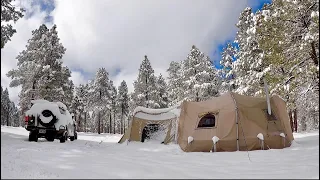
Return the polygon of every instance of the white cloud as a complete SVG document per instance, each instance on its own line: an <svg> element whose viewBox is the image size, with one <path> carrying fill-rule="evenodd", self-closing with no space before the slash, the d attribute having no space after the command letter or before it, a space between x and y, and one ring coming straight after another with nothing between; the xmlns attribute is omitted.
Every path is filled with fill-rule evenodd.
<svg viewBox="0 0 320 180"><path fill-rule="evenodd" d="M155 1L145 0L124 0L120 1L114 0L60 0L55 3L56 7L51 15L54 17L54 23L57 24L58 34L63 44L67 49L64 59L65 64L72 69L78 71L72 73L72 79L75 84L83 83L86 79L94 77L96 70L100 67L105 67L111 75L115 74L116 68L122 71L111 78L115 83L118 86L122 80L126 80L128 84L129 90L133 90L132 83L137 76L139 66L145 55L148 55L156 74L162 73L165 77L169 62L183 60L189 52L193 43L207 54L211 53L216 45L224 41L235 34L235 26L239 15L246 5L246 0L232 0L224 1L202 0L195 1L193 0L159 0ZM18 32L14 36L1 53L1 68L6 71L15 67L16 60L14 59L23 48L27 41L31 36L31 30L38 28L44 16L37 11L34 16L27 20L19 20L15 26ZM86 77L79 72L84 72L91 75L92 77ZM6 79L2 73L1 80ZM3 85L7 86L8 80Z"/></svg>
<svg viewBox="0 0 320 180"><path fill-rule="evenodd" d="M86 81L88 81L86 77L84 77L84 76L81 72L77 71L72 71L71 74L71 78L70 78L73 82L75 86L79 86L80 84L84 84L88 82Z"/></svg>

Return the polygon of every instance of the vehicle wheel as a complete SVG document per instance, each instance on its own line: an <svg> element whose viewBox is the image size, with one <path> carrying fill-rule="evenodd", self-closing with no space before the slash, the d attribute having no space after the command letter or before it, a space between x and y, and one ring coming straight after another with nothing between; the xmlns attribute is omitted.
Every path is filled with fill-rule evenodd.
<svg viewBox="0 0 320 180"><path fill-rule="evenodd" d="M60 143L64 143L66 141L65 136L62 136L60 139Z"/></svg>
<svg viewBox="0 0 320 180"><path fill-rule="evenodd" d="M75 136L70 136L70 141L74 141L75 140Z"/></svg>
<svg viewBox="0 0 320 180"><path fill-rule="evenodd" d="M77 132L75 130L74 137L75 141L77 138Z"/></svg>
<svg viewBox="0 0 320 180"><path fill-rule="evenodd" d="M67 133L63 133L65 134L61 136L60 139L60 143L64 143L66 140L68 136L67 137Z"/></svg>
<svg viewBox="0 0 320 180"><path fill-rule="evenodd" d="M37 142L38 140L38 134L36 132L34 136L34 141Z"/></svg>
<svg viewBox="0 0 320 180"><path fill-rule="evenodd" d="M28 140L30 141L34 141L37 142L38 140L38 136L36 131L30 131Z"/></svg>
<svg viewBox="0 0 320 180"><path fill-rule="evenodd" d="M30 131L28 140L31 141L33 141L33 135L32 131Z"/></svg>
<svg viewBox="0 0 320 180"><path fill-rule="evenodd" d="M65 140L67 141L69 136L68 133L68 131L66 131L65 136Z"/></svg>

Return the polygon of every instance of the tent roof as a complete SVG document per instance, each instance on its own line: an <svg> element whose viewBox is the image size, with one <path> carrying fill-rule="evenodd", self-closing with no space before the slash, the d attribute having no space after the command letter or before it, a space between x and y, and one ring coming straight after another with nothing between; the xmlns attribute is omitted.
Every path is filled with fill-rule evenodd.
<svg viewBox="0 0 320 180"><path fill-rule="evenodd" d="M143 112L137 112L135 115L135 117L142 119L149 120L165 120L172 119L177 117L174 113L170 112L166 112L159 114L150 114Z"/></svg>
<svg viewBox="0 0 320 180"><path fill-rule="evenodd" d="M136 107L133 114L134 114L134 117L141 118L139 119L154 120L166 120L175 118L180 116L180 108L181 102L180 102L176 105L168 108L156 109L148 108L140 106Z"/></svg>

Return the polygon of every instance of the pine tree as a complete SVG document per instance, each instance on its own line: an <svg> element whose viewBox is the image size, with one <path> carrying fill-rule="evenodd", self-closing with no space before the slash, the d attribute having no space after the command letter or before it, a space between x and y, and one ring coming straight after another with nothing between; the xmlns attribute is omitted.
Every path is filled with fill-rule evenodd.
<svg viewBox="0 0 320 180"><path fill-rule="evenodd" d="M287 1L275 0L270 4L265 6L262 15L262 19L259 27L258 32L262 37L259 42L262 48L266 52L264 59L272 64L272 68L269 79L271 92L276 93L284 97L287 101L288 109L293 112L297 113L301 127L297 129L306 130L310 124L310 117L304 113L309 112L312 114L318 114L320 110L315 110L314 106L318 102L310 101L306 94L318 100L319 88L319 9L319 2L315 0L297 1ZM309 109L300 109L306 107ZM304 91L309 92L304 94Z"/></svg>
<svg viewBox="0 0 320 180"><path fill-rule="evenodd" d="M117 105L118 112L120 115L120 134L124 134L125 128L126 120L125 120L128 115L129 111L129 103L128 88L126 82L123 80L118 88Z"/></svg>
<svg viewBox="0 0 320 180"><path fill-rule="evenodd" d="M183 63L179 62L172 61L170 64L168 70L167 68L168 76L168 92L169 106L173 106L174 105L183 99L183 95L184 90L182 86L183 80L182 64Z"/></svg>
<svg viewBox="0 0 320 180"><path fill-rule="evenodd" d="M115 135L116 131L116 112L117 112L116 110L117 90L115 86L113 85L113 81L110 81L111 90L110 93L110 98L111 104L110 108L111 112L110 115L113 117L110 119L113 119L113 123L112 125L110 120L110 127L114 126L113 127L113 132ZM111 132L111 127L110 129L110 134Z"/></svg>
<svg viewBox="0 0 320 180"><path fill-rule="evenodd" d="M136 81L134 81L134 91L132 95L133 101L135 102L135 106L142 106L150 108L155 108L157 107L156 102L156 92L155 83L156 79L155 77L153 68L152 68L149 60L146 55L145 58L142 62L139 69L139 73Z"/></svg>
<svg viewBox="0 0 320 180"><path fill-rule="evenodd" d="M111 89L109 77L109 73L107 72L105 68L99 68L96 74L96 76L89 92L89 105L91 109L95 112L97 118L98 130L98 134L102 133L101 132L101 123L102 123L101 119L105 114L106 111L110 111L111 107L111 101L110 103L111 95Z"/></svg>
<svg viewBox="0 0 320 180"><path fill-rule="evenodd" d="M211 97L218 96L219 94L218 90L220 85L217 77L217 73L213 66L212 62L211 62L209 57L204 55L198 48L193 45L190 53L188 54L187 59L183 61L183 82L184 96L187 100L196 101L202 101L207 99Z"/></svg>
<svg viewBox="0 0 320 180"><path fill-rule="evenodd" d="M4 122L5 118L4 112L5 110L4 111L3 98L4 97L3 94L3 88L1 85L1 125L4 125L6 123Z"/></svg>
<svg viewBox="0 0 320 180"><path fill-rule="evenodd" d="M16 33L16 29L13 28L11 24L9 24L7 23L12 21L15 23L16 23L18 19L22 18L24 16L23 13L25 10L21 8L19 9L21 10L16 10L16 7L15 7L11 4L12 0L1 0L1 42L1 49L3 48L8 41L10 41L14 33Z"/></svg>
<svg viewBox="0 0 320 180"><path fill-rule="evenodd" d="M73 114L74 112L74 116L77 123L77 127L78 131L86 131L86 126L87 122L86 121L88 117L87 116L87 102L88 92L87 90L88 86L87 84L85 85L80 84L79 87L75 87L75 94L72 101L71 110Z"/></svg>
<svg viewBox="0 0 320 180"><path fill-rule="evenodd" d="M77 130L80 131L81 131L82 126L81 126L82 124L81 119L82 105L80 101L78 96L76 95L75 95L72 100L69 110L69 112L74 114L74 118L77 123Z"/></svg>
<svg viewBox="0 0 320 180"><path fill-rule="evenodd" d="M257 19L259 15L254 15L251 8L248 7L240 14L239 21L237 24L238 31L236 36L235 41L239 46L239 50L236 55L238 60L234 64L233 69L231 72L235 74L235 78L232 82L237 86L236 92L241 94L255 96L263 94L263 78L270 69L263 59L264 55L264 51L260 48L259 43L259 38L256 32L257 26Z"/></svg>
<svg viewBox="0 0 320 180"><path fill-rule="evenodd" d="M18 68L9 71L7 76L11 78L10 87L16 87L22 85L22 89L19 95L20 99L19 104L23 113L29 108L31 99L36 99L40 98L49 100L50 101L59 101L63 102L66 97L65 91L71 74L69 69L62 66L62 57L66 50L59 41L55 25L49 30L45 25L41 25L40 27L32 32L33 37L29 40L25 50L20 53L17 58L18 62L17 64Z"/></svg>
<svg viewBox="0 0 320 180"><path fill-rule="evenodd" d="M220 61L220 63L222 66L222 68L219 73L222 78L222 80L221 91L225 92L233 89L232 88L231 80L234 79L234 75L232 72L233 61L235 60L236 52L237 54L237 49L230 43L228 43L223 49L222 54L221 52L222 57Z"/></svg>
<svg viewBox="0 0 320 180"><path fill-rule="evenodd" d="M160 74L158 78L156 80L156 102L157 108L167 108L168 106L168 96L167 89L168 91L167 84L164 78L163 79L162 74Z"/></svg>
<svg viewBox="0 0 320 180"><path fill-rule="evenodd" d="M67 79L65 83L61 85L63 86L62 87L64 94L64 96L62 98L62 102L68 107L70 107L74 98L75 87L73 81L68 79L69 78L69 74L70 76L72 75L68 73L71 71L66 67L63 67L63 68L66 73L64 79Z"/></svg>
<svg viewBox="0 0 320 180"><path fill-rule="evenodd" d="M1 113L1 124L4 125L5 125L9 126L10 122L9 124L10 118L10 102L8 89L7 88L2 92L1 97L1 107L2 105Z"/></svg>
<svg viewBox="0 0 320 180"><path fill-rule="evenodd" d="M56 24L42 37L43 44L40 40L41 48L41 52L38 53L43 53L44 57L37 64L42 66L42 74L39 80L38 87L40 96L47 100L52 101L59 101L63 102L66 97L65 90L68 85L69 77L71 77L71 73L69 69L62 67L62 63L61 59L66 50L59 41L56 29Z"/></svg>

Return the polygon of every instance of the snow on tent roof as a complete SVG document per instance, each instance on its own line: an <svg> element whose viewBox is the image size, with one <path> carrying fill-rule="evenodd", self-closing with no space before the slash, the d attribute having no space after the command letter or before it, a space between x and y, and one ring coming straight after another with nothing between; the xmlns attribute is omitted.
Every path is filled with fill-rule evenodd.
<svg viewBox="0 0 320 180"><path fill-rule="evenodd" d="M142 112L137 112L135 115L135 117L142 119L149 120L166 120L176 118L176 115L175 114L171 112L167 112L158 114L150 114Z"/></svg>
<svg viewBox="0 0 320 180"><path fill-rule="evenodd" d="M166 120L175 118L180 116L180 106L182 101L178 103L177 104L177 105L167 108L157 109L153 109L140 106L136 107L133 113L135 117L148 120Z"/></svg>
<svg viewBox="0 0 320 180"><path fill-rule="evenodd" d="M181 100L180 102L179 102L174 106L168 108L156 109L148 108L140 106L136 107L133 113L134 114L136 114L138 112L144 112L150 114L159 114L170 111L174 111L176 109L180 108L180 106L182 102Z"/></svg>

